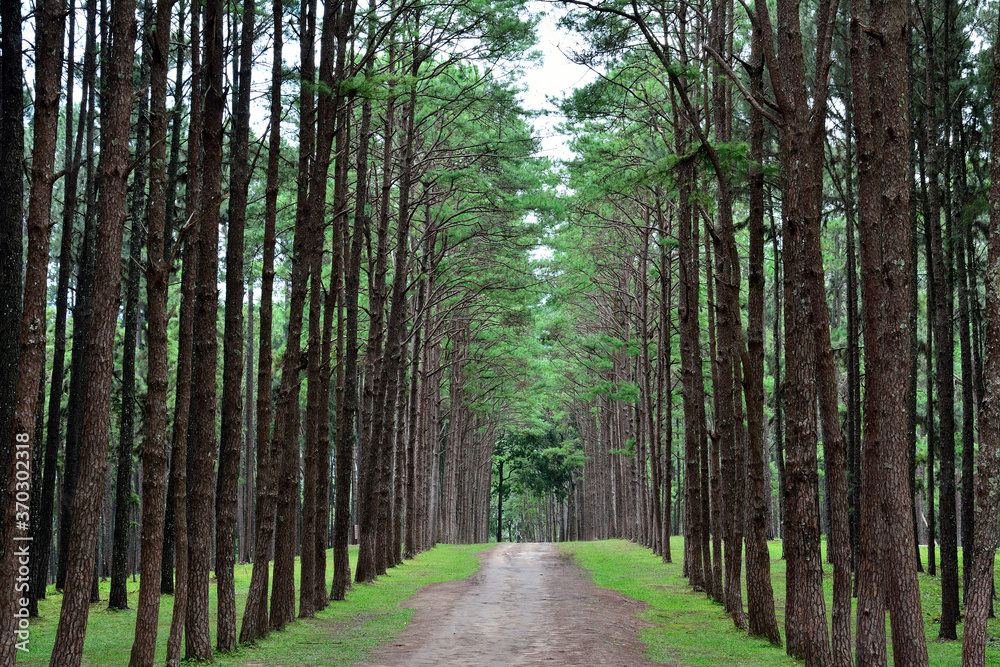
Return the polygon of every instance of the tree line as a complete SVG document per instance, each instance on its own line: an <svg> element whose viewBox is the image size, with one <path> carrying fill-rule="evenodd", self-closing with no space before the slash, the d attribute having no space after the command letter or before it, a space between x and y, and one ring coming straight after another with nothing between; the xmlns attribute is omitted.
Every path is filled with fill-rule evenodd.
<svg viewBox="0 0 1000 667"><path fill-rule="evenodd" d="M3 486L5 515L0 572L5 589L0 664L14 664L18 600L25 596L34 615L51 582L63 597L51 665L80 665L89 607L98 598L98 579L110 577L109 608L128 608L127 577L141 574L131 664L153 665L161 593L175 597L165 660L210 659L315 612L439 541L487 541L492 437L521 378L505 364L531 294L526 252L537 232L523 217L545 176L527 118L506 75L533 40L532 22L512 2L426 3L260 3L45 0L31 9L14 2L3 6L4 247L4 345ZM251 586L238 630L234 577L235 562L253 562ZM31 539L30 588L14 596L20 564L12 546ZM209 586L214 574L218 599L217 636L209 634ZM24 45L32 55L34 86L22 87ZM268 110L263 135L254 133L254 104ZM348 544L360 544L354 573L348 563ZM27 18L35 39L21 34Z"/></svg>
<svg viewBox="0 0 1000 667"><path fill-rule="evenodd" d="M569 1L562 22L585 40L573 57L603 74L561 102L575 158L564 167L568 195L546 241L555 254L546 266L549 297L536 333L560 376L552 388L550 424L580 457L566 480L541 487L520 479L518 521L553 539L635 539L670 561L681 556L690 585L723 605L737 627L782 646L809 665L887 664L887 615L895 664L928 664L924 614L939 616L939 638L963 641L963 664L985 664L986 618L993 615L998 495L990 352L995 283L994 182L997 148L992 120L996 27L991 11L948 2L754 3L592 3ZM784 629L778 627L766 540L780 537L787 569ZM921 602L917 572L941 576L940 610ZM832 608L823 597L823 556L833 568ZM682 556L671 548L671 536L684 535ZM554 455L548 443L535 446L535 455Z"/></svg>
<svg viewBox="0 0 1000 667"><path fill-rule="evenodd" d="M997 373L1000 139L992 120L996 32L989 10L945 0L836 2L562 2L561 23L584 39L575 57L603 74L560 102L575 158L559 166L536 156L537 142L512 80L533 42L536 18L515 0L296 4L39 0L33 11L6 0L0 2L2 225L0 486L5 497L0 584L14 591L20 568L13 544L32 538L28 599L33 612L52 582L63 595L52 665L80 665L88 611L101 577L110 578L109 606L128 607L127 576L141 574L132 665L153 664L161 594L175 596L166 662L213 657L208 588L215 575L219 615L214 650L226 653L318 611L436 542L624 537L681 560L692 587L720 602L737 627L780 645L809 665L886 665L888 613L894 664L928 664L918 571L941 577L940 638L953 641L963 618L963 663L984 665L1000 496ZM767 540L781 537L786 566L785 628L778 628ZM3 606L0 663L14 662L18 595ZM252 561L251 585L237 635L234 565ZM834 579L829 617L823 590L823 536ZM358 565L350 572L347 546L357 541ZM531 259L540 242L552 257Z"/></svg>

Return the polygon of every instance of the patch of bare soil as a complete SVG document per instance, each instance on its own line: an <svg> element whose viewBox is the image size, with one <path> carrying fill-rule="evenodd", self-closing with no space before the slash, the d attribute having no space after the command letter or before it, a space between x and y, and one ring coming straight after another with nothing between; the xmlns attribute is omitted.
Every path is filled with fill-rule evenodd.
<svg viewBox="0 0 1000 667"><path fill-rule="evenodd" d="M427 585L404 604L416 610L401 635L374 655L375 664L386 666L419 665L583 665L634 666L659 664L644 658L645 645L637 639L637 632L647 625L635 617L647 605L611 590L596 587L584 571L563 559L554 544L501 544L481 554L482 565L476 574L464 580Z"/></svg>

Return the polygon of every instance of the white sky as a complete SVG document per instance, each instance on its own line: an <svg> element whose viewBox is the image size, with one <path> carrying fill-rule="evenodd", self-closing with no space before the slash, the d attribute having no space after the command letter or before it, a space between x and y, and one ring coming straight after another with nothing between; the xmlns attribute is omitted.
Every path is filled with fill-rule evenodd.
<svg viewBox="0 0 1000 667"><path fill-rule="evenodd" d="M551 3L535 1L528 3L528 9L534 14L544 14L536 29L538 43L535 48L543 53L544 61L526 70L521 81L528 89L520 95L522 103L527 109L543 111L548 113L534 120L536 133L541 139L541 155L564 160L572 157L567 144L567 137L557 132L556 127L563 119L558 113L557 103L574 89L591 82L598 77L590 68L572 62L569 57L570 53L582 45L578 37L557 25L558 18L565 13L564 9Z"/></svg>
<svg viewBox="0 0 1000 667"><path fill-rule="evenodd" d="M565 13L565 9L552 3L535 1L528 3L528 9L534 14L543 16L536 27L537 43L535 49L542 52L543 58L541 62L526 69L520 82L526 89L519 97L525 109L544 112L533 120L535 134L539 137L541 146L540 155L559 160L568 160L573 156L568 145L569 137L559 132L557 125L565 119L558 111L558 102L576 89L597 79L597 74L588 67L574 63L568 56L582 45L577 36L558 26L558 19ZM536 262L550 260L554 250L543 243L530 251L530 258Z"/></svg>

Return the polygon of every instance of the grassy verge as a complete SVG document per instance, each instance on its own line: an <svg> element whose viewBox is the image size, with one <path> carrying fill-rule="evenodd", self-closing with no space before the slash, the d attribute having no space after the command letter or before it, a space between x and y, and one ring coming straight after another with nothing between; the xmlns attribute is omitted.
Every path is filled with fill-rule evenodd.
<svg viewBox="0 0 1000 667"><path fill-rule="evenodd" d="M673 537L672 546L675 563L665 564L648 550L632 543L618 540L569 543L559 546L571 554L579 565L590 571L596 585L617 590L630 597L646 602L650 607L639 616L653 626L642 631L639 638L648 645L648 657L659 662L677 662L694 665L724 665L754 667L794 665L801 663L786 656L784 649L771 646L767 642L752 638L735 628L720 605L707 600L703 594L692 592L682 574L682 540ZM961 642L937 640L941 596L939 579L919 574L923 612L928 642L929 662L935 667L958 667L961 663ZM778 621L784 637L785 562L780 559L781 543L770 542L772 583L775 592ZM987 665L1000 665L1000 620L992 619L989 624L990 641L986 658ZM828 619L832 595L832 566L824 564L824 579ZM959 641L963 628L959 624Z"/></svg>
<svg viewBox="0 0 1000 667"><path fill-rule="evenodd" d="M477 570L479 562L475 555L487 545L440 545L395 568L372 584L354 586L343 602L333 603L313 619L302 619L252 646L243 646L236 653L216 657L216 664L225 666L334 665L348 664L365 659L373 648L390 639L402 629L413 612L398 606L425 584L466 578ZM118 667L128 664L134 629L139 582L128 581L130 611L108 611L106 601L109 582L101 583L102 602L91 605L83 661L84 665ZM54 640L62 596L51 591L49 597L39 603L39 617L31 622L30 654L19 654L18 665L47 665ZM173 607L173 596L162 596L156 662L163 664ZM240 565L236 567L237 629L241 622L252 566ZM213 581L210 590L210 616L213 641L216 629L216 589ZM357 547L350 547L352 570L357 556ZM328 554L328 580L332 573L332 556ZM298 565L296 561L296 583L298 579Z"/></svg>

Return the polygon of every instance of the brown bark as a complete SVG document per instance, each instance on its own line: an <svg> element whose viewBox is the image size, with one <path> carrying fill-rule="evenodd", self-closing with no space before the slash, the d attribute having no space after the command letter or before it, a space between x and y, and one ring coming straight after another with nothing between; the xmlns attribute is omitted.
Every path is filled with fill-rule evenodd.
<svg viewBox="0 0 1000 667"><path fill-rule="evenodd" d="M377 463L373 483L366 486L368 493L361 496L362 510L368 505L368 511L363 513L361 522L362 542L356 575L356 581L369 581L386 570L388 550L386 546L391 543L391 532L383 533L376 528L379 524L389 531L392 441L399 383L399 370L402 363L405 345L409 254L410 243L409 234L412 217L409 203L411 187L414 181L414 156L416 101L416 79L420 66L427 55L415 41L409 73L412 78L406 110L401 162L394 270L384 352L378 375L372 380L377 383L374 397L376 413L373 423L371 441ZM380 549L375 546L378 540L387 541Z"/></svg>
<svg viewBox="0 0 1000 667"><path fill-rule="evenodd" d="M816 337L816 347L824 457L827 477L827 496L829 503L830 519L827 548L834 572L834 590L832 610L832 631L831 638L833 664L847 666L851 665L851 583L850 538L845 446L840 421L837 391L837 371L831 348L829 314L827 306L822 254L818 233L811 236L811 263L820 269L813 273L814 305L813 329ZM814 159L822 163L821 153Z"/></svg>
<svg viewBox="0 0 1000 667"><path fill-rule="evenodd" d="M181 641L186 625L189 590L189 550L188 471L190 467L189 447L191 427L192 383L194 364L194 328L200 240L196 228L191 230L185 240L183 264L178 360L178 374L174 421L172 466L174 471L174 511L176 583L174 597L174 606L166 657L167 667L175 667L180 661ZM201 156L203 112L201 87L196 82L192 85L187 157L188 169L186 220L195 220L201 207ZM192 2L191 7L191 65L193 73L201 70L201 38L200 3Z"/></svg>
<svg viewBox="0 0 1000 667"><path fill-rule="evenodd" d="M729 518L728 509L724 515L723 486L731 481L730 466L731 447L727 447L726 461L723 469L721 440L722 426L720 400L725 392L721 389L718 336L717 299L714 293L715 280L713 267L710 222L706 218L705 223L704 249L706 270L707 335L711 377L714 430L709 429L704 401L699 405L700 421L705 436L702 440L701 467L704 560L706 564L706 590L709 596L718 602L725 603L724 593L725 587L724 573L723 538L728 538ZM728 431L732 430L732 418L728 422ZM733 408L730 391L729 409ZM711 543L711 554L707 549ZM711 452L705 451L710 446Z"/></svg>
<svg viewBox="0 0 1000 667"><path fill-rule="evenodd" d="M847 344L847 443L848 489L851 569L857 573L860 536L860 501L861 479L860 432L860 353L858 345L858 292L855 241L853 158L853 101L847 104L845 116L846 120L845 193L846 226L847 318L848 339ZM853 591L856 595L856 582Z"/></svg>
<svg viewBox="0 0 1000 667"><path fill-rule="evenodd" d="M388 269L391 178L396 97L394 88L390 85L385 114L382 159L382 173L374 267L369 267L369 329L365 363L365 377L363 405L359 405L361 426L359 430L358 457L359 472L357 509L359 529L362 533L355 575L357 581L369 581L374 577L375 537L371 526L377 522L370 516L377 509L372 501L379 454L374 427L376 408L376 379L379 375L385 325L386 277ZM390 72L394 64L395 54L395 41L390 39L388 51Z"/></svg>
<svg viewBox="0 0 1000 667"><path fill-rule="evenodd" d="M165 187L166 137L167 131L166 96L171 10L174 0L163 0L156 5L155 26L144 35L150 47L150 181L146 278L147 282L148 356L147 392L145 407L145 442L143 452L142 554L139 598L136 617L135 640L131 651L130 667L148 667L153 666L159 617L161 564L165 501L164 493L165 479L168 373L167 306L169 264L164 255L165 242L164 233L166 210Z"/></svg>
<svg viewBox="0 0 1000 667"><path fill-rule="evenodd" d="M815 261L815 250L819 245L822 193L822 165L833 18L836 14L837 0L820 2L816 15L817 33L814 64L815 82L812 92L807 90L806 67L798 0L780 0L776 12L781 18L776 40L766 4L756 4L757 19L763 30L764 53L782 122L779 131L781 167L782 213L787 383L795 388L786 398L785 424L788 442L785 490L785 509L787 573L786 649L790 655L805 659L807 665L827 665L831 662L822 579L819 527L816 406L818 393L816 365L819 359L816 342L817 311L826 305L817 301L823 266Z"/></svg>
<svg viewBox="0 0 1000 667"><path fill-rule="evenodd" d="M694 590L705 590L705 572L702 557L701 530L701 478L699 462L699 441L700 427L698 415L698 403L703 401L703 382L699 349L698 304L699 283L696 257L699 249L692 233L693 224L690 197L690 168L685 166L681 175L680 192L680 274L681 296L678 313L682 370L685 431L685 545L688 578Z"/></svg>
<svg viewBox="0 0 1000 667"><path fill-rule="evenodd" d="M307 391L305 433L302 463L302 515L300 563L300 601L299 618L312 617L315 613L315 573L316 553L315 548L306 548L316 542L316 526L318 494L318 432L321 407L319 403L321 377L321 324L323 297L321 268L322 264L322 230L318 228L314 230L316 249L312 254L310 271L309 314L307 341ZM322 406L324 416L328 407ZM321 207L326 203L318 202Z"/></svg>
<svg viewBox="0 0 1000 667"><path fill-rule="evenodd" d="M772 211L770 217L772 236L772 244L774 268L773 272L774 312L772 326L773 331L774 351L773 367L774 385L773 395L775 459L778 475L778 536L782 543L781 559L785 559L785 495L786 487L784 450L783 389L781 370L782 346L781 327L782 313L781 296L782 285L780 253L778 243L779 234Z"/></svg>
<svg viewBox="0 0 1000 667"><path fill-rule="evenodd" d="M372 111L371 100L367 97L362 101L361 122L359 134L356 173L360 175L357 180L353 226L345 269L344 299L345 303L345 336L343 402L342 412L338 415L336 453L336 488L333 547L334 573L330 597L336 601L343 601L351 582L348 548L352 528L350 506L356 416L359 408L358 373L358 324L361 259L365 225L368 221L365 214L368 196L368 156ZM373 68L369 64L365 76L370 76Z"/></svg>
<svg viewBox="0 0 1000 667"><path fill-rule="evenodd" d="M748 439L747 452L747 522L746 549L748 624L750 634L767 638L773 645L782 645L776 618L770 574L770 558L767 543L767 508L770 491L770 468L763 439L764 393L764 195L763 160L763 116L757 109L750 109L750 147L752 164L749 177L749 275L747 343L747 353L743 364L744 368ZM751 53L751 91L758 99L763 96L763 60L760 29L755 29L752 36Z"/></svg>
<svg viewBox="0 0 1000 667"><path fill-rule="evenodd" d="M353 8L355 3L351 2L324 16L321 46L319 77L324 86L319 89L316 112L317 124L315 156L311 168L309 191L309 230L314 248L309 248L313 270L311 281L310 302L308 372L311 379L308 388L313 404L318 402L321 359L320 335L322 239L328 176L334 139L346 159L346 111L339 83L345 75L347 31L353 24ZM304 486L302 542L311 546L302 550L300 617L313 615L315 592L315 553L314 546L316 531L317 474L319 405L316 410L307 413L303 482ZM342 234L340 227L336 224L333 231L334 255L333 280L339 280L341 252L339 247ZM342 208L346 203L344 178L347 172L342 172L335 186L335 201ZM344 217L338 214L336 220L341 223ZM341 161L340 170L347 168ZM328 408L322 405L323 415Z"/></svg>
<svg viewBox="0 0 1000 667"><path fill-rule="evenodd" d="M237 643L234 569L237 547L237 501L243 415L243 402L240 389L243 372L243 313L244 279L243 273L244 237L249 179L248 148L249 138L251 72L255 5L254 0L244 0L240 40L238 89L231 141L231 174L228 231L226 246L226 296L223 353L223 376L222 417L217 498L216 502L217 524L216 571L218 599L217 648L222 654L235 650Z"/></svg>
<svg viewBox="0 0 1000 667"><path fill-rule="evenodd" d="M253 347L255 336L255 328L253 279L248 277L247 306L247 323L245 337L245 369L244 376L245 388L243 415L244 419L243 430L243 448L242 476L245 482L240 493L239 564L245 564L251 562L255 521L254 516L254 503L255 445L256 439L255 434L254 411L255 400L254 381L256 371Z"/></svg>
<svg viewBox="0 0 1000 667"><path fill-rule="evenodd" d="M76 282L76 301L73 311L73 346L71 356L71 377L67 413L67 426L63 473L61 483L59 517L59 543L56 584L57 591L65 588L67 548L72 522L73 507L79 474L80 439L86 370L87 342L93 305L95 263L96 259L97 196L96 151L94 136L96 121L96 55L94 46L97 38L97 2L89 2L87 8L87 39L89 60L85 55L84 84L87 89L86 152L86 186L85 191L86 209L81 247L78 257L79 265Z"/></svg>
<svg viewBox="0 0 1000 667"><path fill-rule="evenodd" d="M108 603L109 609L128 609L126 584L128 572L128 553L131 541L129 533L133 489L132 485L133 457L135 446L136 359L137 337L139 330L138 304L140 283L142 248L146 241L146 209L146 189L148 130L148 90L150 82L148 41L143 39L138 90L139 103L137 113L134 177L131 190L128 277L124 289L124 327L122 361L121 414L117 455L111 581ZM152 20L153 9L150 0L143 3L143 26L148 25Z"/></svg>
<svg viewBox="0 0 1000 667"><path fill-rule="evenodd" d="M330 524L331 502L330 435L331 416L329 408L331 397L331 382L333 378L332 357L333 351L333 321L335 312L338 316L338 360L343 358L343 318L341 313L343 277L342 273L343 253L342 248L340 260L332 269L331 283L325 294L323 313L321 362L320 373L321 379L319 401L322 411L319 421L317 439L318 450L317 459L317 505L315 540L315 576L314 589L315 611L321 611L329 605L329 594L326 587L327 559L326 551L331 544L331 529ZM342 412L342 390L335 398L336 403L332 420L336 422L336 416ZM342 364L337 363L339 373L338 386L342 387ZM343 176L346 190L346 163ZM347 243L341 241L345 248Z"/></svg>
<svg viewBox="0 0 1000 667"><path fill-rule="evenodd" d="M738 405L740 398L736 384L739 356L744 350L739 318L739 267L737 261L733 228L732 185L724 173L717 173L717 222L713 240L716 264L716 327L718 339L718 385L713 381L716 409L716 442L720 448L722 472L721 498L725 565L724 606L738 628L747 630L747 620L743 610L741 585L743 502L739 489L743 476L741 462L742 438L737 438L737 433L742 431L742 420L737 424ZM712 100L716 140L721 143L731 140L731 111L729 105L728 80L722 72L717 72L713 82ZM717 0L713 4L711 20L711 40L717 53L724 54L727 28L726 4Z"/></svg>
<svg viewBox="0 0 1000 667"><path fill-rule="evenodd" d="M386 541L389 551L387 555L387 565L392 568L402 562L403 523L406 465L407 459L406 442L405 438L408 414L406 397L407 393L406 370L410 363L406 353L409 347L404 339L401 361L397 369L397 386L395 432L393 438L393 450L392 509L391 534ZM473 487L478 490L482 487ZM475 541L474 536L471 541Z"/></svg>
<svg viewBox="0 0 1000 667"><path fill-rule="evenodd" d="M100 227L97 246L93 317L88 335L87 374L81 438L80 483L74 503L73 524L68 547L66 588L51 660L51 665L80 665L90 594L94 573L94 551L107 466L109 417L115 325L120 294L120 261L125 215L128 162L128 136L136 23L133 0L118 0L110 16L110 34L113 41L109 52L106 98L102 106Z"/></svg>
<svg viewBox="0 0 1000 667"><path fill-rule="evenodd" d="M1000 508L1000 367L1000 124L995 123L992 131L990 170L991 177L990 196L989 250L986 271L986 328L983 377L984 392L981 399L979 467L976 479L976 533L971 572L967 572L966 614L964 622L962 656L962 667L984 667L987 639L987 621L993 595L993 568L998 539L997 513ZM993 106L1000 105L1000 85L994 77L992 92ZM1000 67L1000 50L994 50L994 68Z"/></svg>
<svg viewBox="0 0 1000 667"><path fill-rule="evenodd" d="M925 490L927 506L928 566L927 571L930 576L936 576L936 541L935 484L934 480L936 432L934 425L935 421L934 380L934 324L936 317L934 298L930 296L927 300L926 335L926 382L927 404L926 410L927 462L925 477ZM927 220L928 201L926 184L922 172L921 179L922 193L925 215L925 231L924 235L928 285L934 286L934 273L930 226ZM921 151L921 161L923 161L923 151Z"/></svg>
<svg viewBox="0 0 1000 667"><path fill-rule="evenodd" d="M915 561L918 573L924 571L920 550L916 496L917 442L918 403L919 349L918 323L919 317L919 285L917 239L917 196L911 192L910 203L910 272L909 339L910 367L908 387L908 401L907 434L909 445L909 465L908 476ZM909 177L912 182L916 182L916 158L911 151ZM913 34L912 28L909 32L908 49L908 59L912 64ZM910 118L915 117L913 109L913 81L911 77L908 91L911 104ZM852 559L854 545L852 541ZM852 524L852 540L854 527Z"/></svg>
<svg viewBox="0 0 1000 667"><path fill-rule="evenodd" d="M657 223L660 251L659 271L660 275L660 328L658 345L662 348L658 351L657 365L658 381L657 392L659 396L657 420L658 428L657 438L661 440L662 456L660 464L663 470L663 515L661 521L661 538L662 558L665 563L672 562L671 543L672 528L671 523L673 412L672 341L673 252L667 250L667 240L672 230L668 229L668 223L664 221L663 209L658 192L656 206ZM584 539L581 535L575 539Z"/></svg>
<svg viewBox="0 0 1000 667"><path fill-rule="evenodd" d="M644 206L645 228L642 232L642 240L640 264L641 268L641 342L642 346L640 367L643 387L643 426L648 444L649 456L648 469L651 477L648 495L648 522L647 543L657 555L662 555L662 495L660 491L662 484L661 476L662 472L660 449L661 445L656 426L656 413L654 409L653 384L656 380L650 353L652 330L650 319L648 267L650 262L650 236L652 232L649 207ZM642 477L646 478L647 466L644 462L641 471Z"/></svg>
<svg viewBox="0 0 1000 667"><path fill-rule="evenodd" d="M959 307L958 317L962 395L961 512L962 527L961 532L963 576L962 584L964 604L968 592L969 576L973 568L975 533L974 480L975 436L974 418L977 408L974 397L974 377L971 345L969 277L965 259L965 239L972 231L964 213L965 199L965 148L961 143L951 149L955 157L957 173L953 196L953 209L957 209L954 217L957 230L953 230L954 255ZM954 134L961 134L960 120L956 120Z"/></svg>
<svg viewBox="0 0 1000 667"><path fill-rule="evenodd" d="M862 265L866 367L860 564L858 601L857 654L858 665L886 664L884 609L890 612L894 661L899 664L926 665L928 660L915 562L908 476L907 406L908 352L910 229L908 86L906 67L907 7L901 0L874 0L867 8L851 5L851 48L856 136L858 149L860 249ZM869 37L868 25L878 31L880 39Z"/></svg>
<svg viewBox="0 0 1000 667"><path fill-rule="evenodd" d="M222 199L221 191L224 95L223 90L223 10L221 0L212 0L205 5L203 86L204 103L201 136L203 150L201 204L199 212L199 251L194 324L191 425L193 440L197 445L191 454L191 477L189 487L189 560L187 613L185 624L187 659L209 660L213 657L209 625L209 582L211 565L212 525L216 483L215 467L218 454L215 423L217 410L216 377L218 350L216 331L218 303L218 281L219 209Z"/></svg>
<svg viewBox="0 0 1000 667"><path fill-rule="evenodd" d="M313 252L310 281L307 362L307 398L304 452L302 470L303 477L301 550L300 563L299 618L313 617L315 613L315 571L316 553L314 548L306 548L315 543L316 531L316 513L318 477L317 473L318 435L320 413L321 347L322 287L321 274L322 256L320 236L314 239L320 252ZM322 413L326 417L328 406L322 406Z"/></svg>
<svg viewBox="0 0 1000 667"><path fill-rule="evenodd" d="M957 528L955 490L954 392L953 372L954 368L953 345L954 341L951 268L948 259L950 255L942 237L941 212L941 194L938 179L938 164L940 156L937 117L937 65L933 24L933 7L929 2L924 9L924 20L931 30L926 36L927 52L925 101L927 138L928 222L931 238L932 266L934 275L933 294L935 311L934 336L937 342L936 364L939 428L936 436L940 454L940 528L942 607L939 637L946 639L957 639L956 627L959 611L957 560Z"/></svg>
<svg viewBox="0 0 1000 667"><path fill-rule="evenodd" d="M419 552L417 519L418 513L416 505L418 497L417 489L418 473L416 459L426 444L418 441L419 399L421 392L420 377L422 349L422 336L426 321L426 314L424 308L426 281L421 280L418 285L415 312L418 319L414 323L415 328L413 350L410 363L409 394L409 410L406 440L406 476L405 480L406 496L404 524L405 528L403 558L411 559ZM501 462L498 497L497 542L502 541L501 528L502 523L503 475ZM427 256L425 244L424 261L426 262Z"/></svg>
<svg viewBox="0 0 1000 667"><path fill-rule="evenodd" d="M47 275L50 235L49 219L54 177L54 160L58 123L60 84L66 4L60 0L41 2L36 8L35 95L31 180L27 212L27 256L24 273L24 293L20 311L19 353L12 353L18 366L5 369L17 383L13 396L13 414L0 456L4 484L0 489L4 494L0 564L0 584L4 591L0 615L0 664L14 664L18 625L15 614L22 612L15 578L19 573L21 559L30 553L29 513L32 465L40 465L32 459L36 448L32 440L40 406L38 382L45 365ZM4 76L13 76L13 71L7 64L7 50L15 33L20 38L20 28L9 29L8 21L16 17L20 23L19 11L4 6ZM17 242L15 276L20 277L22 218L18 214L16 231L10 241ZM22 157L8 154L20 180ZM15 142L11 149L18 149L18 137L8 125L3 131ZM6 260L14 259L14 248L8 248ZM18 213L13 203L7 202L8 212ZM11 53L20 55L20 43ZM20 295L20 284L12 294ZM19 110L16 102L11 111Z"/></svg>
<svg viewBox="0 0 1000 667"><path fill-rule="evenodd" d="M299 454L299 433L300 359L304 309L314 240L311 210L314 199L311 195L311 164L316 140L315 114L313 94L315 39L315 2L307 2L302 7L301 21L300 114L300 134L298 163L296 214L293 248L291 287L286 349L283 357L273 446L275 467L279 470L277 520L275 539L274 584L270 606L270 627L279 630L295 618L294 576L294 558L296 543Z"/></svg>
<svg viewBox="0 0 1000 667"><path fill-rule="evenodd" d="M82 103L75 137L73 133L74 31L75 11L68 14L69 28L67 62L72 64L67 68L65 146L65 183L59 268L56 291L56 314L44 460L44 468L41 487L35 489L36 496L40 492L39 516L47 520L38 522L37 530L33 531L32 594L33 613L37 614L37 599L44 599L49 566L53 533L52 526L56 487L56 472L61 435L62 401L65 372L66 330L69 283L73 268L73 245L79 175L86 117L85 110L89 84L86 76L81 96ZM87 53L84 60L94 61L94 55ZM19 174L17 186L20 193L23 185ZM19 303L18 313L8 321L19 321ZM16 272L20 281L20 260ZM16 384L13 380L9 385L12 390ZM16 220L22 220L19 212ZM17 341L16 335L9 340ZM20 283L15 290L22 289ZM9 403L13 407L13 396Z"/></svg>
<svg viewBox="0 0 1000 667"><path fill-rule="evenodd" d="M24 235L23 225L24 163L24 127L22 53L22 24L21 3L16 0L5 0L0 5L0 37L4 57L0 65L0 223L2 231L0 235L0 497L6 498L6 477L12 442L16 384L18 376L19 340L23 283L22 267Z"/></svg>
<svg viewBox="0 0 1000 667"><path fill-rule="evenodd" d="M279 178L282 62L283 40L283 5L281 0L274 0L272 6L273 22L272 72L270 96L270 128L266 177L263 251L262 266L256 414L257 418L256 443L257 474L256 487L256 516L252 574L239 639L241 643L251 642L267 635L269 628L267 603L269 576L268 564L270 560L276 508L276 457L272 445L272 370L273 358L271 342L273 326L273 287L275 271L276 221Z"/></svg>
<svg viewBox="0 0 1000 667"><path fill-rule="evenodd" d="M164 240L172 239L172 230L176 213L175 201L180 159L181 134L180 119L183 107L182 87L184 78L185 45L182 36L185 32L184 23L185 8L183 2L180 6L177 39L178 44L176 57L177 65L174 92L175 101L171 134L170 160L167 170L166 195L166 210ZM170 467L167 484L167 500L164 521L164 532L161 565L162 569L161 582L161 594L174 594L175 514L175 476L173 451L174 439L172 438L170 446ZM171 244L164 243L164 255L174 255L175 247ZM178 375L181 364L178 362Z"/></svg>

